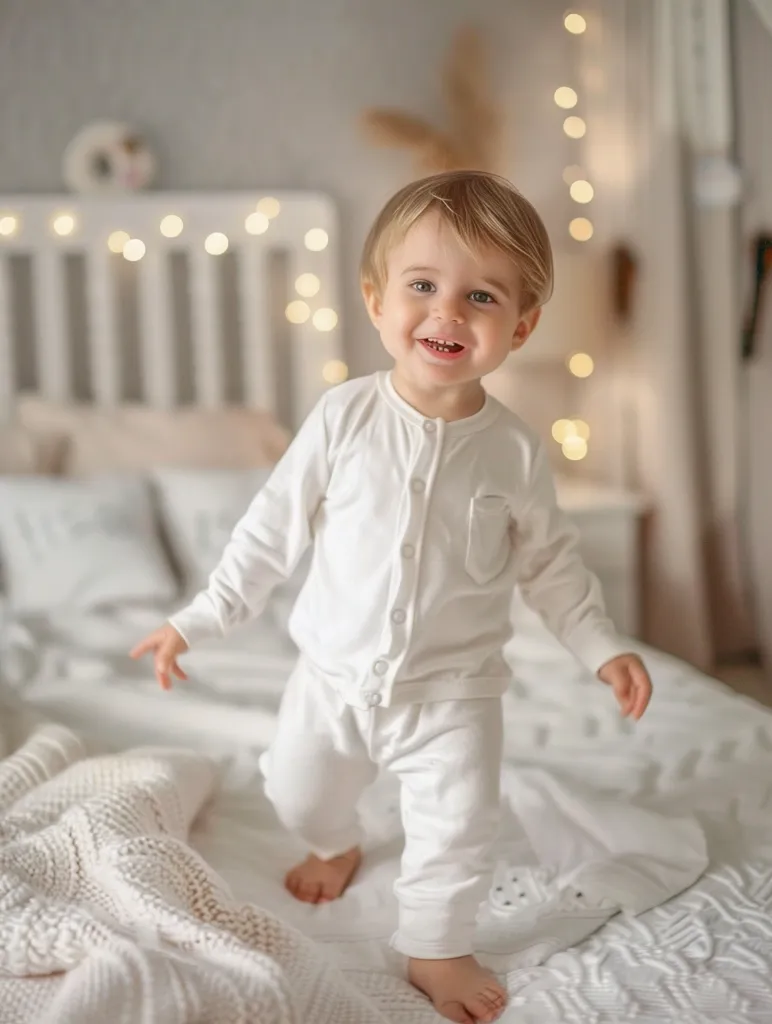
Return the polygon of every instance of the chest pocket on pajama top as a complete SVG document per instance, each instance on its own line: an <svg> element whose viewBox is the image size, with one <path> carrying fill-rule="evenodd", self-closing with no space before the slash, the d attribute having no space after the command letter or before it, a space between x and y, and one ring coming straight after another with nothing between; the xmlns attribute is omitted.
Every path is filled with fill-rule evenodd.
<svg viewBox="0 0 772 1024"><path fill-rule="evenodd" d="M510 533L510 512L506 499L496 496L484 496L471 499L469 514L467 548L465 565L468 573L475 582L481 585L487 584L497 577L507 565L512 549L512 543Z"/></svg>

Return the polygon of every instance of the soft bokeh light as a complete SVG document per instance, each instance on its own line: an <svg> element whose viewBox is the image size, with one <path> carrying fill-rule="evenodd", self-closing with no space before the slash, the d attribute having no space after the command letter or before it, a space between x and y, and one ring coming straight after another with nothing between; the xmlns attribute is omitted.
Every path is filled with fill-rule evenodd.
<svg viewBox="0 0 772 1024"><path fill-rule="evenodd" d="M171 214L164 217L160 224L160 230L162 235L168 238L174 238L179 236L183 230L184 225L182 219L177 215Z"/></svg>
<svg viewBox="0 0 772 1024"><path fill-rule="evenodd" d="M307 303L301 300L294 300L289 303L285 310L285 314L288 321L294 324L301 324L306 322L310 316L310 309Z"/></svg>
<svg viewBox="0 0 772 1024"><path fill-rule="evenodd" d="M281 208L281 203L274 197L268 196L261 199L257 204L257 212L261 213L269 220L273 219L279 215Z"/></svg>
<svg viewBox="0 0 772 1024"><path fill-rule="evenodd" d="M585 242L591 239L594 232L594 228L592 223L589 219L582 217L572 219L569 225L569 233L574 240L581 242Z"/></svg>
<svg viewBox="0 0 772 1024"><path fill-rule="evenodd" d="M573 139L581 139L586 133L586 122L580 117L575 115L571 115L564 120L563 129L566 135Z"/></svg>
<svg viewBox="0 0 772 1024"><path fill-rule="evenodd" d="M229 241L226 235L221 232L212 232L205 240L204 245L205 251L211 255L220 255L227 251L229 245Z"/></svg>
<svg viewBox="0 0 772 1024"><path fill-rule="evenodd" d="M591 356L586 353L580 352L572 354L568 360L568 370L575 376L579 378L587 378L594 372L594 362Z"/></svg>
<svg viewBox="0 0 772 1024"><path fill-rule="evenodd" d="M573 422L568 419L559 419L553 423L551 432L553 438L557 443L562 444L568 437L573 436L575 432Z"/></svg>
<svg viewBox="0 0 772 1024"><path fill-rule="evenodd" d="M317 330L325 332L333 330L338 322L338 318L337 314L333 309L327 308L320 308L314 313L312 323Z"/></svg>
<svg viewBox="0 0 772 1024"><path fill-rule="evenodd" d="M586 31L587 25L585 18L581 15L574 12L570 12L564 16L564 25L567 31L573 34L581 34Z"/></svg>
<svg viewBox="0 0 772 1024"><path fill-rule="evenodd" d="M70 213L63 213L55 216L52 222L52 226L53 230L57 235L64 236L70 235L74 231L76 223L75 218Z"/></svg>
<svg viewBox="0 0 772 1024"><path fill-rule="evenodd" d="M129 241L131 237L128 232L121 230L117 230L110 233L108 237L107 244L110 251L116 254L122 254L126 245Z"/></svg>
<svg viewBox="0 0 772 1024"><path fill-rule="evenodd" d="M576 106L578 102L578 96L575 90L569 87L564 86L556 89L554 96L554 100L557 106L564 109L570 109Z"/></svg>
<svg viewBox="0 0 772 1024"><path fill-rule="evenodd" d="M250 214L245 220L245 228L248 233L254 235L259 235L266 232L270 223L268 217L262 212L257 211Z"/></svg>
<svg viewBox="0 0 772 1024"><path fill-rule="evenodd" d="M319 292L321 285L320 279L314 273L305 273L298 276L295 282L295 289L298 294L304 297L313 297Z"/></svg>
<svg viewBox="0 0 772 1024"><path fill-rule="evenodd" d="M130 238L125 244L123 248L122 253L125 259L131 262L136 262L142 259L146 252L146 247L144 242L137 238Z"/></svg>
<svg viewBox="0 0 772 1024"><path fill-rule="evenodd" d="M0 217L0 236L9 237L16 233L19 225L18 218L11 214L5 214Z"/></svg>
<svg viewBox="0 0 772 1024"><path fill-rule="evenodd" d="M321 228L312 228L306 233L304 241L306 248L312 251L321 251L327 247L329 240L327 232Z"/></svg>
<svg viewBox="0 0 772 1024"><path fill-rule="evenodd" d="M586 180L580 179L573 182L570 187L570 194L572 199L578 203L587 204L594 198L594 190L592 185Z"/></svg>
<svg viewBox="0 0 772 1024"><path fill-rule="evenodd" d="M340 360L330 360L324 365L322 373L323 379L330 384L338 384L342 383L348 379L349 372L347 364Z"/></svg>

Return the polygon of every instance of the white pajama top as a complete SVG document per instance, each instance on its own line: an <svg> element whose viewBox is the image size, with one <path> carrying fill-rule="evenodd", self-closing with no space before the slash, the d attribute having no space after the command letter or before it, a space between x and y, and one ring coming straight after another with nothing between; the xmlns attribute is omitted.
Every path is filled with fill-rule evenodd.
<svg viewBox="0 0 772 1024"><path fill-rule="evenodd" d="M309 545L313 545L310 570L290 619L290 632L309 668L333 685L348 704L360 707L501 695L512 676L502 652L512 633L511 602L516 585L558 639L594 673L608 660L630 649L606 616L597 579L585 568L578 553L576 529L558 507L545 453L537 437L519 418L490 396L475 416L451 422L424 417L397 394L387 372L341 384L324 395L236 527L220 561L202 592L170 621L191 646L261 613L274 586L292 575Z"/></svg>

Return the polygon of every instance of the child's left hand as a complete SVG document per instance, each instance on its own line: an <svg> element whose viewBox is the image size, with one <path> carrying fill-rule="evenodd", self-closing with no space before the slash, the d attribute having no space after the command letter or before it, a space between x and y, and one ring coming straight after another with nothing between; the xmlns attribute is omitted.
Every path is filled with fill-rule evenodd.
<svg viewBox="0 0 772 1024"><path fill-rule="evenodd" d="M652 685L650 677L641 659L633 653L618 656L604 664L598 671L598 676L603 682L612 687L624 717L631 715L636 719L640 719L647 707L652 693Z"/></svg>

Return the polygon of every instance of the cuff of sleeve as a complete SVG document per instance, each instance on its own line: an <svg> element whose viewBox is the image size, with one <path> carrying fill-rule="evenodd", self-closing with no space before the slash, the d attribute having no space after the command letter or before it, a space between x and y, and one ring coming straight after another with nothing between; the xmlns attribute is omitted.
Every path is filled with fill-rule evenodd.
<svg viewBox="0 0 772 1024"><path fill-rule="evenodd" d="M204 618L196 609L188 607L182 610L169 618L168 621L185 641L189 648L205 640L220 637L222 632L218 625L212 622L209 618Z"/></svg>
<svg viewBox="0 0 772 1024"><path fill-rule="evenodd" d="M595 676L603 665L614 658L624 654L630 654L633 650L633 645L630 640L618 634L612 629L596 627L590 628L580 627L573 631L565 640L565 645Z"/></svg>

